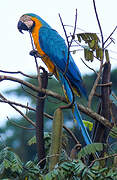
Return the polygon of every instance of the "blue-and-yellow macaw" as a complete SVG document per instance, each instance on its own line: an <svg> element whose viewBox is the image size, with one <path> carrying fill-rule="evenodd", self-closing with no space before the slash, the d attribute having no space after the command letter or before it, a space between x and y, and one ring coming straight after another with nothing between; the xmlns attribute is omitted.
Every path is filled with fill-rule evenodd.
<svg viewBox="0 0 117 180"><path fill-rule="evenodd" d="M72 102L73 96L71 89L65 77L66 76L69 81L70 82L73 89L76 94L82 94L87 97L85 89L83 86L82 81L81 74L72 57L70 53L69 56L69 62L67 70L67 71L64 77L63 73L64 74L67 62L68 54L68 49L63 38L58 34L56 30L52 29L42 18L37 15L30 13L26 14L24 14L20 19L18 23L18 28L21 33L23 31L21 30L30 31L32 34L33 40L36 48L43 61L46 65L49 71L55 75L57 79L61 82L64 89L64 91L69 102ZM91 144L92 142L88 133L86 127L85 127L78 109L77 106L76 102L74 102L74 106L73 115L82 131L86 144Z"/></svg>

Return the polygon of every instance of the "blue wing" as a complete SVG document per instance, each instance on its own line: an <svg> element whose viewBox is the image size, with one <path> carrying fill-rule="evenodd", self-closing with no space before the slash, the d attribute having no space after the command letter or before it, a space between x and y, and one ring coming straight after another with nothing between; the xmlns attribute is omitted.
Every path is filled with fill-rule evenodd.
<svg viewBox="0 0 117 180"><path fill-rule="evenodd" d="M48 55L51 60L56 66L59 69L63 72L65 71L66 63L67 63L68 49L63 38L54 30L50 28L42 27L41 27L39 31L39 41L41 49ZM69 62L68 69L66 75L67 77L71 83L71 85L77 89L78 93L82 94L87 97L85 89L83 86L82 81L81 74L71 55L70 53L69 58Z"/></svg>
<svg viewBox="0 0 117 180"><path fill-rule="evenodd" d="M63 73L65 71L66 63L67 63L68 49L63 38L54 30L50 28L42 27L41 27L39 31L39 41L41 49L48 55L51 60L56 66L58 68L60 79L65 90L68 98L70 102L72 102L73 96L70 88L68 83L66 79L64 78ZM82 93L86 96L86 92L82 85L82 81L81 74L72 57L70 53L69 59L70 57L69 62L68 69L66 73L66 75L70 82L72 86L76 88L78 92ZM77 121L78 124L82 131L86 144L91 144L92 142L89 136L86 128L83 123L82 118L77 107L77 105L75 101L74 104L74 116Z"/></svg>

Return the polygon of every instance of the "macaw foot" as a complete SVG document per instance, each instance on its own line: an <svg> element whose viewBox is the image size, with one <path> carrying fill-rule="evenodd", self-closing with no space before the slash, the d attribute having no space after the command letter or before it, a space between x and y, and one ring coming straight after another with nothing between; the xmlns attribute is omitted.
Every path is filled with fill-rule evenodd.
<svg viewBox="0 0 117 180"><path fill-rule="evenodd" d="M40 56L37 50L31 50L29 54L32 56L37 57L35 58L39 57L40 57Z"/></svg>

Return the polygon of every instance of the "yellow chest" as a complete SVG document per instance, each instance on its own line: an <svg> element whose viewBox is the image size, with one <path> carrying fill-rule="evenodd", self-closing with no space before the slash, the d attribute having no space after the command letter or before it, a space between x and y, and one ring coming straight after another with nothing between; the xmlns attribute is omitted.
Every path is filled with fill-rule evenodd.
<svg viewBox="0 0 117 180"><path fill-rule="evenodd" d="M41 48L39 42L39 30L42 26L41 22L35 18L33 16L32 20L35 22L35 26L32 32L32 36L34 41L35 46L38 52L42 58L41 58L46 65L48 69L51 73L57 73L55 71L55 67L51 60L50 59L47 55Z"/></svg>

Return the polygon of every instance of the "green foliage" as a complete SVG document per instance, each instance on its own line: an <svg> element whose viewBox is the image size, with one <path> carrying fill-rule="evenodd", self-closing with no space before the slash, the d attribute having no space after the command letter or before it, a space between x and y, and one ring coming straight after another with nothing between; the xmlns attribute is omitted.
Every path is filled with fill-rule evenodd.
<svg viewBox="0 0 117 180"><path fill-rule="evenodd" d="M55 180L53 179L60 180L65 180L63 179L72 180L104 180L105 178L108 179L116 180L117 176L116 167L115 170L112 166L110 169L108 167L104 168L100 168L100 166L98 165L93 164L91 167L86 166L81 160L75 160L73 161L68 161L58 164L54 169L44 176L43 177L44 180Z"/></svg>
<svg viewBox="0 0 117 180"><path fill-rule="evenodd" d="M14 178L16 177L21 173L23 169L23 165L19 157L13 152L12 152L10 148L7 147L5 148L0 151L0 178L5 177L14 177Z"/></svg>
<svg viewBox="0 0 117 180"><path fill-rule="evenodd" d="M51 133L49 132L44 132L44 137L45 147L46 153L48 156L49 152L51 143ZM36 136L33 136L32 138L28 140L28 145L30 146L34 144L36 144Z"/></svg>
<svg viewBox="0 0 117 180"><path fill-rule="evenodd" d="M117 126L113 126L113 127L110 131L109 136L111 136L113 138L117 138Z"/></svg>
<svg viewBox="0 0 117 180"><path fill-rule="evenodd" d="M100 41L96 33L79 33L81 34L77 34L78 41L81 43L82 41L86 42L84 43L88 45L86 46L83 45L84 50L84 54L85 60L90 61L88 60L92 61L94 60L94 56L95 57L100 60L104 59L103 58L103 51L101 47L100 49L100 44L99 46Z"/></svg>
<svg viewBox="0 0 117 180"><path fill-rule="evenodd" d="M83 46L84 52L84 57L86 61L93 61L94 59L94 57L98 59L99 60L103 60L105 54L106 62L109 62L109 54L107 49L105 49L103 50L100 45L100 40L96 33L79 33L78 35L77 33L78 42L80 43L82 43L82 41L87 45L83 45L81 44L82 48ZM75 51L74 52L75 54Z"/></svg>
<svg viewBox="0 0 117 180"><path fill-rule="evenodd" d="M78 154L78 159L85 158L83 157L87 156L91 154L95 155L96 152L99 152L103 150L105 145L101 143L92 143L94 144L90 144L81 149L79 153Z"/></svg>
<svg viewBox="0 0 117 180"><path fill-rule="evenodd" d="M104 147L102 144L92 144L92 146L84 146L78 154L76 160L71 160L69 156L70 152L70 149L65 149L61 153L60 161L55 166L53 170L49 172L47 163L45 169L41 170L38 166L37 161L33 161L36 153L35 148L36 150L35 143L34 131L28 131L14 127L8 122L5 129L1 131L3 133L9 129L12 131L14 136L8 137L5 143L11 145L17 140L21 143L20 148L16 149L20 158L10 149L8 149L9 153L6 153L7 148L2 150L0 153L0 160L1 164L0 169L1 174L0 179L6 178L20 180L27 178L29 180L38 179L42 180L47 179L54 180L52 179L80 180L78 179L89 180L93 180L117 179L117 168L114 162L116 158L111 158L112 164L110 168L106 162L107 158L102 161L97 159L95 163L89 162L93 164L88 166L86 162L82 160L91 154L102 151ZM55 99L49 98L46 103L46 107L45 111L49 113L49 114L53 114L53 112L60 104L55 104ZM93 83L96 77L95 74L91 74L84 77L84 82L89 92L91 88ZM51 138L50 137L51 133L44 133L45 139L47 159L48 161L51 157L48 156L51 142ZM47 89L57 88L53 90L58 92L61 91L61 87L57 85L57 81L55 79L51 79L52 84ZM117 92L116 88L116 84L117 78L116 79L117 70L114 70L111 77L113 82L113 86L112 87L115 93ZM31 127L22 119L18 120L16 118L15 122L18 121L18 123L27 127ZM93 104L93 108L98 108L94 97ZM82 143L80 130L75 133L79 136ZM29 115L32 119L36 119L35 118L34 114L30 113ZM115 134L113 137L116 135L116 128L111 130L111 136L114 130ZM69 111L66 111L66 116L68 120L69 117ZM33 106L35 103L35 99L33 99L31 102ZM1 152L5 151L5 152L6 156L2 156ZM28 139L31 146L26 146ZM73 147L72 141L71 139L69 146ZM105 165L103 168L101 164L104 161ZM114 104L116 104L116 98L113 99ZM82 98L77 101L84 102ZM87 116L82 118L88 120L89 120ZM9 158L10 156L13 157L11 161ZM23 98L23 92L20 91L22 95ZM29 99L33 98L30 95ZM55 109L53 110L53 104ZM18 90L13 90L16 92ZM114 148L117 150L117 147ZM29 138L34 137L31 139ZM92 45L93 47L93 42ZM14 147L16 146L11 146ZM17 166L16 164L17 161Z"/></svg>

